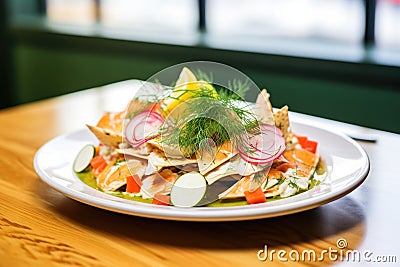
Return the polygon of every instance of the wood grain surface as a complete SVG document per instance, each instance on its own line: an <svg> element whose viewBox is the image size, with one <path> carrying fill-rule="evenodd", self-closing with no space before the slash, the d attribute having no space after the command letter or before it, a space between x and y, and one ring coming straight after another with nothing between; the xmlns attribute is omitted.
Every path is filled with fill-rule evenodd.
<svg viewBox="0 0 400 267"><path fill-rule="evenodd" d="M400 136L379 131L369 130L378 136L378 143L361 143L371 159L371 173L363 185L345 197L312 210L291 215L267 219L237 222L203 223L166 221L129 216L99 209L72 200L55 191L40 180L33 168L33 159L36 152L45 142L60 134L82 128L85 123L95 122L104 110L123 109L131 83L99 88L0 111L0 266L236 266L250 266L297 265L314 266L339 264L352 266L357 263L338 259L330 259L326 254L323 261L305 260L282 262L275 253L273 261L269 258L264 261L258 260L258 252L267 246L269 252L283 250L288 254L293 250L300 252L314 250L318 256L323 250L334 249L344 252L350 250L371 251L369 267L378 264L376 256L393 256L390 260L400 262L399 245L400 235L399 231L400 219L398 204L400 178L395 166L399 166L397 153L400 149ZM338 249L337 242L341 238L347 242L347 248ZM365 265L365 260L361 259L359 264ZM388 266L397 263L384 263Z"/></svg>

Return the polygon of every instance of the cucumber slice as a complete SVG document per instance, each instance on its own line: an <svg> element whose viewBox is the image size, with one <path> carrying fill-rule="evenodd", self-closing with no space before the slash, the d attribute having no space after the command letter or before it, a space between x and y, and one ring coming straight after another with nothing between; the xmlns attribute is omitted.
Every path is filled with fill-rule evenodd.
<svg viewBox="0 0 400 267"><path fill-rule="evenodd" d="M175 182L171 190L170 198L171 202L174 206L181 207L192 207L197 205L204 197L206 192L207 184L206 180L204 176L197 172L191 172L183 175L178 178Z"/></svg>
<svg viewBox="0 0 400 267"><path fill-rule="evenodd" d="M73 164L73 169L74 171L79 173L84 171L90 164L91 159L95 156L96 150L94 146L89 144L89 145L84 146L79 152L77 155Z"/></svg>

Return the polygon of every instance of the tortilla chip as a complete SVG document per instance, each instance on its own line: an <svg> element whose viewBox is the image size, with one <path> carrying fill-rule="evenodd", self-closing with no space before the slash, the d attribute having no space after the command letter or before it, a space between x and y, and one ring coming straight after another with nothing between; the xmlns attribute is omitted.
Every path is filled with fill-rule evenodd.
<svg viewBox="0 0 400 267"><path fill-rule="evenodd" d="M218 180L231 175L238 174L237 169L236 171L236 166L235 162L236 160L232 161L228 161L215 168L213 171L204 176L207 181L208 184L210 185Z"/></svg>
<svg viewBox="0 0 400 267"><path fill-rule="evenodd" d="M96 126L86 125L89 129L98 139L101 143L107 146L118 147L121 142L122 144L122 136L110 130L101 128Z"/></svg>
<svg viewBox="0 0 400 267"><path fill-rule="evenodd" d="M244 192L247 191L250 185L250 176L245 176L236 183L231 187L224 192L223 192L219 195L219 199L228 199L239 198L243 198L245 197Z"/></svg>
<svg viewBox="0 0 400 267"><path fill-rule="evenodd" d="M283 155L289 162L293 163L296 167L296 176L301 177L303 177L309 179L314 173L318 164L320 158L318 154L315 154L301 148L295 148L295 149L288 151L284 151Z"/></svg>
<svg viewBox="0 0 400 267"><path fill-rule="evenodd" d="M290 150L294 148L295 144L293 141L294 136L291 130L290 123L289 119L288 106L285 106L278 110L274 113L275 123L276 127L280 128L283 134L284 139L285 137L286 150Z"/></svg>
<svg viewBox="0 0 400 267"><path fill-rule="evenodd" d="M216 168L220 166L238 154L236 150L235 152L230 142L227 142L218 147L214 147L214 151L209 151L205 149L201 151L199 149L199 152L197 156L198 160L197 160L199 171L202 175L204 175L210 172Z"/></svg>
<svg viewBox="0 0 400 267"><path fill-rule="evenodd" d="M282 132L284 137L286 138L289 136L290 132L290 125L288 113L288 107L287 105L283 107L275 112L274 115L275 123L276 127L280 128Z"/></svg>
<svg viewBox="0 0 400 267"><path fill-rule="evenodd" d="M274 196L280 194L281 192L280 184L277 179L286 179L282 172L271 168L265 176L265 170L263 176L263 180L261 186L264 190L266 197ZM257 184L253 182L254 176L253 178L251 174L247 176L245 176L231 187L224 192L219 195L219 199L245 198L244 192L247 191ZM266 188L269 181L276 180L278 182L269 188Z"/></svg>
<svg viewBox="0 0 400 267"><path fill-rule="evenodd" d="M124 148L122 149L116 149L115 151L118 153L123 155L135 157L141 159L147 160L149 155L150 154L144 154L141 149L131 148Z"/></svg>
<svg viewBox="0 0 400 267"><path fill-rule="evenodd" d="M98 122L96 126L91 126L87 125L89 129L93 132L102 144L117 147L122 141L122 133L126 114L131 114L141 110L146 106L146 102L136 99L130 100L130 102L125 111L117 112L118 113L110 112L105 112Z"/></svg>
<svg viewBox="0 0 400 267"><path fill-rule="evenodd" d="M145 170L147 164L143 161L137 160L131 160L123 162L118 165L115 164L115 161L110 163L103 172L101 172L99 176L96 180L97 184L102 190L109 191L114 191L126 184L126 177L130 176L133 174L135 174L142 178L144 174Z"/></svg>
<svg viewBox="0 0 400 267"><path fill-rule="evenodd" d="M125 113L123 112L113 113L109 112L105 112L101 118L98 122L96 126L100 128L108 130L117 133L122 133L123 123L125 115Z"/></svg>
<svg viewBox="0 0 400 267"><path fill-rule="evenodd" d="M209 185L227 176L236 175L244 176L248 176L261 171L265 168L258 165L252 165L248 163L243 160L237 155L235 156L206 174L205 177Z"/></svg>
<svg viewBox="0 0 400 267"><path fill-rule="evenodd" d="M254 111L256 115L258 120L264 123L274 125L274 118L273 111L271 103L269 99L270 96L266 89L263 89L259 94L256 101L257 107Z"/></svg>
<svg viewBox="0 0 400 267"><path fill-rule="evenodd" d="M169 158L175 158L180 159L185 158L178 146L172 146L165 144L162 143L160 138L156 138L149 140L147 143L150 147L154 149L154 148L160 151L163 151L164 155Z"/></svg>

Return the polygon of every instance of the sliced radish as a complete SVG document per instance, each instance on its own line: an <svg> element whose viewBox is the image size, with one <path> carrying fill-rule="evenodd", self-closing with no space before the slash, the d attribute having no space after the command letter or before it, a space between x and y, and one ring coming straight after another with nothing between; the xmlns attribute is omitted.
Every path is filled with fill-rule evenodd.
<svg viewBox="0 0 400 267"><path fill-rule="evenodd" d="M160 128L164 123L164 119L159 113L152 111L143 111L130 120L127 124L124 131L125 137L132 147L137 148L141 146L148 141L158 136L158 132Z"/></svg>
<svg viewBox="0 0 400 267"><path fill-rule="evenodd" d="M238 147L239 154L242 159L252 164L259 164L263 165L273 161L281 156L285 149L285 141L280 130L274 126L264 124L260 126L260 134L248 136L248 138L244 138L242 142Z"/></svg>
<svg viewBox="0 0 400 267"><path fill-rule="evenodd" d="M174 206L181 207L192 207L197 205L204 197L206 192L207 184L206 180L204 176L197 172L191 172L183 175L178 178L175 182L171 190L170 198L171 202Z"/></svg>
<svg viewBox="0 0 400 267"><path fill-rule="evenodd" d="M276 126L264 123L260 124L259 127L261 132L265 132L267 131L275 133L276 135L283 136L283 134L281 130L282 129L277 128Z"/></svg>
<svg viewBox="0 0 400 267"><path fill-rule="evenodd" d="M96 153L96 150L94 146L89 144L89 145L84 146L79 152L77 155L73 164L73 170L76 172L82 172L90 165L90 161L92 160Z"/></svg>

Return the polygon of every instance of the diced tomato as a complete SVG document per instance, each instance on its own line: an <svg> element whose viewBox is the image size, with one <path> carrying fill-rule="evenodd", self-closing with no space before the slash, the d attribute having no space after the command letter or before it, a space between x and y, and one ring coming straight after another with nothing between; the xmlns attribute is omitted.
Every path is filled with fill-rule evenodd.
<svg viewBox="0 0 400 267"><path fill-rule="evenodd" d="M126 179L127 183L126 189L126 192L131 193L139 193L142 185L142 182L139 176L135 174L136 175L130 176L129 175Z"/></svg>
<svg viewBox="0 0 400 267"><path fill-rule="evenodd" d="M310 152L315 154L316 152L318 143L315 141L309 140L305 143L307 144L302 145L302 148Z"/></svg>
<svg viewBox="0 0 400 267"><path fill-rule="evenodd" d="M92 160L91 158L90 165L91 165L93 169L97 169L98 167L102 165L106 162L104 158L103 157L99 155L100 156L95 156Z"/></svg>
<svg viewBox="0 0 400 267"><path fill-rule="evenodd" d="M253 204L262 203L266 202L266 198L262 189L260 188L262 187L258 187L255 191L249 192L251 191L246 191L244 192L246 200L248 204Z"/></svg>
<svg viewBox="0 0 400 267"><path fill-rule="evenodd" d="M306 150L315 154L316 152L317 147L318 143L315 141L310 140L305 136L297 136L296 134L296 137L301 147Z"/></svg>
<svg viewBox="0 0 400 267"><path fill-rule="evenodd" d="M103 157L99 155L100 156L95 156L90 162L91 167L93 168L93 175L94 177L98 177L101 172L106 168L108 164L107 163Z"/></svg>
<svg viewBox="0 0 400 267"><path fill-rule="evenodd" d="M305 145L306 143L308 140L309 139L305 136L297 136L296 134L296 137L301 147L303 147L304 143Z"/></svg>
<svg viewBox="0 0 400 267"><path fill-rule="evenodd" d="M161 205L163 205L168 206L170 202L170 196L161 194L155 194L153 200L152 199L152 204Z"/></svg>
<svg viewBox="0 0 400 267"><path fill-rule="evenodd" d="M101 172L103 172L108 165L105 161L95 169L94 168L92 173L94 177L98 177L99 176Z"/></svg>

